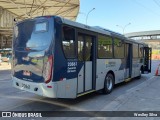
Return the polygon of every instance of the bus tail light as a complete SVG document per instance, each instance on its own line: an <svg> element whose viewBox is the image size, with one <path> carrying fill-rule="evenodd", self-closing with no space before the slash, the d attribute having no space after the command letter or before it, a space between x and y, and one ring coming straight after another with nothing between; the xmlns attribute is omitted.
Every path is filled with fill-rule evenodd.
<svg viewBox="0 0 160 120"><path fill-rule="evenodd" d="M51 81L52 75L53 61L53 56L51 56L53 55L49 56L47 61L44 73L45 83L49 83Z"/></svg>

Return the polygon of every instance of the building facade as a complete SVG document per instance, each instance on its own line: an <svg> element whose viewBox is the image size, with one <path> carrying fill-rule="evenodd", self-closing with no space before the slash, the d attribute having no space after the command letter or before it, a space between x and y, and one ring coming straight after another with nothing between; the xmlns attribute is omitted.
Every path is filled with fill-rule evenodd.
<svg viewBox="0 0 160 120"><path fill-rule="evenodd" d="M12 33L14 24L14 20L15 16L10 12L9 12L6 10L0 7L0 49L11 48L12 44Z"/></svg>

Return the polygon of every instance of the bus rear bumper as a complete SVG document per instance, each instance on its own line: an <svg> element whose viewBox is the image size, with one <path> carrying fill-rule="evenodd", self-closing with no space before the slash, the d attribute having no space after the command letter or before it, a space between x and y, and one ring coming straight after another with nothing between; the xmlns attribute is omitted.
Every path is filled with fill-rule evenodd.
<svg viewBox="0 0 160 120"><path fill-rule="evenodd" d="M56 92L57 94L57 83L53 83L53 82L47 84L45 83L35 83L27 81L21 80L15 77L12 77L13 83L13 87L17 88L18 89L26 91L37 94L38 95L51 98L55 98L57 97Z"/></svg>

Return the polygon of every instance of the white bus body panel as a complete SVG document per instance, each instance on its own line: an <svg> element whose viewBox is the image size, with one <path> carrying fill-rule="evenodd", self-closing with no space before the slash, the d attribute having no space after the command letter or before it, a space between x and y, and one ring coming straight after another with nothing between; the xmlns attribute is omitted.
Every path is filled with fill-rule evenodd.
<svg viewBox="0 0 160 120"><path fill-rule="evenodd" d="M19 89L22 90L37 94L38 95L52 98L56 98L57 94L56 96L57 88L57 83L51 83L46 85L45 83L35 83L22 80L18 79L19 78L12 77L13 83L13 85L14 87ZM30 87L30 89L29 89L22 87L22 84L29 85ZM52 86L52 88L48 88L47 85ZM38 90L36 91L33 90L36 88L38 88ZM15 85L17 84L20 86Z"/></svg>
<svg viewBox="0 0 160 120"><path fill-rule="evenodd" d="M85 91L92 90L92 62L90 61L86 61L85 64Z"/></svg>
<svg viewBox="0 0 160 120"><path fill-rule="evenodd" d="M84 66L83 65L79 73L78 74L78 84L77 88L78 86L77 90L78 88L78 93L82 93L84 89L84 73L83 75L84 70Z"/></svg>
<svg viewBox="0 0 160 120"><path fill-rule="evenodd" d="M96 83L96 90L102 89L104 86L104 82L106 75L109 71L113 71L113 72L115 76L115 84L119 83L123 81L124 81L124 69L120 70L119 69L122 63L121 59L97 59L97 71L96 78L97 76Z"/></svg>
<svg viewBox="0 0 160 120"><path fill-rule="evenodd" d="M75 79L70 79L56 82L57 84L57 98L76 98L77 96L77 78L73 78Z"/></svg>
<svg viewBox="0 0 160 120"><path fill-rule="evenodd" d="M124 79L130 78L129 77L129 68L125 69L124 70Z"/></svg>
<svg viewBox="0 0 160 120"><path fill-rule="evenodd" d="M13 86L16 88L21 89L19 90L24 90L29 92L34 93L38 95L47 97L52 98L76 98L77 96L77 81L76 77L75 79L66 80L64 79L63 81L53 82L47 83L49 84L43 83L35 83L22 80L18 79L19 78L12 77L13 82ZM30 89L25 89L27 88L22 87L22 84L29 85L30 87ZM38 88L38 90L36 91L33 90L36 88ZM52 86L52 88L48 88L47 86ZM18 82L19 86L16 85Z"/></svg>
<svg viewBox="0 0 160 120"><path fill-rule="evenodd" d="M133 58L132 67L132 78L139 76L141 74L140 71L142 65L143 67L143 63L140 63L140 59L139 58L135 58L134 60Z"/></svg>

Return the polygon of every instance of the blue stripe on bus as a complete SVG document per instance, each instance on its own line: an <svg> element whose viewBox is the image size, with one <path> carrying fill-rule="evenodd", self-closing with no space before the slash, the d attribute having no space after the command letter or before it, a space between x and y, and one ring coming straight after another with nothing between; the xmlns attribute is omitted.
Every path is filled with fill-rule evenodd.
<svg viewBox="0 0 160 120"><path fill-rule="evenodd" d="M83 65L83 63L79 62L77 62L77 59L69 59L65 58L62 45L62 41L61 41L63 38L61 34L61 32L62 24L60 23L55 22L56 32L55 36L55 40L53 41L55 41L54 54L54 72L53 81L58 81L62 79L63 78L70 79L77 78L79 72ZM72 66L75 67L77 68L75 69L71 69L73 70L69 72L69 70L68 72L69 68L68 63L70 62L77 63L76 66Z"/></svg>
<svg viewBox="0 0 160 120"><path fill-rule="evenodd" d="M126 64L127 64L125 59L121 59L121 64L119 70L124 70L122 69L126 68Z"/></svg>

